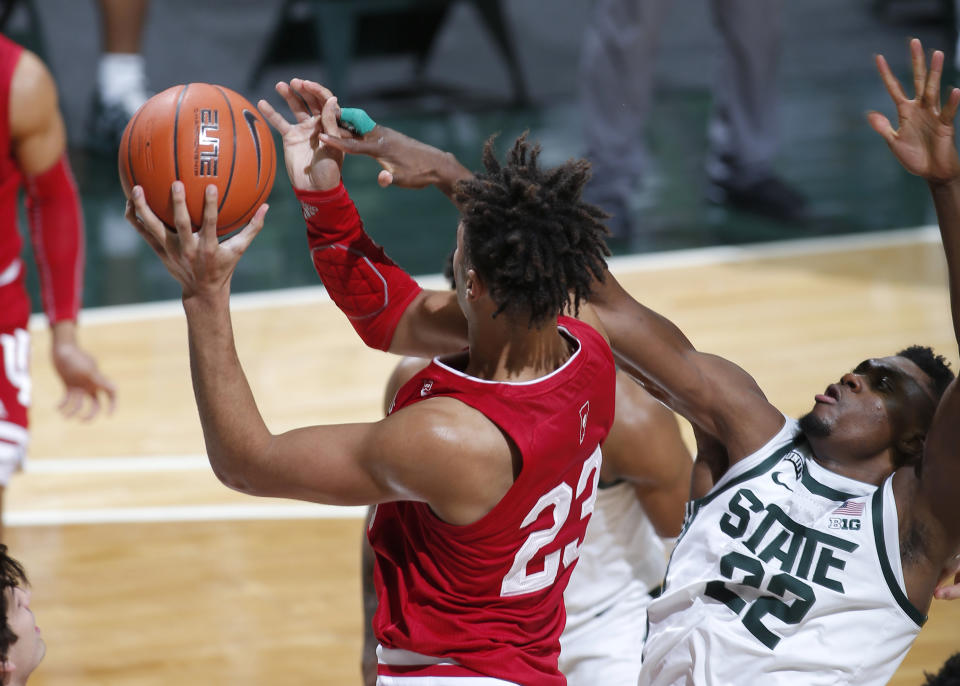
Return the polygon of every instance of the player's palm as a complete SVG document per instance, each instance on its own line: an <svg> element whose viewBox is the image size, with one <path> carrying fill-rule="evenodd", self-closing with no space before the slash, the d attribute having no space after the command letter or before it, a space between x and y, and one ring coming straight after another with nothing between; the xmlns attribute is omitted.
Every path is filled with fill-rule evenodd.
<svg viewBox="0 0 960 686"><path fill-rule="evenodd" d="M955 145L954 117L960 104L960 89L952 90L945 105L941 109L940 98L940 86L944 57L942 51L935 51L930 59L929 72L920 40L913 39L910 46L914 76L915 97L909 100L882 55L876 58L878 71L897 108L898 127L895 131L887 117L878 112L867 113L871 125L887 142L895 156L907 170L930 181L939 182L960 178L960 164Z"/></svg>
<svg viewBox="0 0 960 686"><path fill-rule="evenodd" d="M334 134L338 131L336 120L338 106L335 97L330 97L318 104L313 97L309 101L303 97L302 81L295 79L290 84L279 82L276 88L287 104L298 123L291 124L263 99L258 104L258 108L270 124L281 134L284 152L286 170L293 186L301 190L328 190L336 187L340 181L340 171L343 160L343 153L335 148L323 144L317 135L322 132ZM319 113L314 114L311 104L320 105Z"/></svg>
<svg viewBox="0 0 960 686"><path fill-rule="evenodd" d="M898 108L899 127L895 138L890 144L891 149L903 166L912 173L927 179L940 181L950 179L960 175L960 166L955 145L953 124L941 121L941 113L915 99L902 104Z"/></svg>

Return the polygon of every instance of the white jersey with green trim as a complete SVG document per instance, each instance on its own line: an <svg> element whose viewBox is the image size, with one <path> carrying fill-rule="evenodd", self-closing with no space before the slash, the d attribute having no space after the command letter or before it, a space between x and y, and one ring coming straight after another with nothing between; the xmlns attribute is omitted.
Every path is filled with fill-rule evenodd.
<svg viewBox="0 0 960 686"><path fill-rule="evenodd" d="M762 449L734 465L705 497L689 503L685 525L669 563L664 593L648 607L649 628L640 683L660 686L686 684L709 685L745 684L784 685L886 684L907 652L926 618L906 599L900 557L896 507L890 478L879 488L838 475L820 466L813 458L796 421L788 418L783 428Z"/></svg>
<svg viewBox="0 0 960 686"><path fill-rule="evenodd" d="M565 633L593 621L611 607L630 595L649 601L649 592L661 584L666 568L666 548L640 504L633 485L624 481L611 486L598 489L592 517L585 536L579 561L564 592L566 619Z"/></svg>

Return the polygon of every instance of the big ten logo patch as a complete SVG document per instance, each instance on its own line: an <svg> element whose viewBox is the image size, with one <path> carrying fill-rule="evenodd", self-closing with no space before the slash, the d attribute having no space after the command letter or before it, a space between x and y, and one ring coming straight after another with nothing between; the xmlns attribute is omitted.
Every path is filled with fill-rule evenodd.
<svg viewBox="0 0 960 686"><path fill-rule="evenodd" d="M828 528L842 530L856 531L861 529L861 519L864 509L864 503L860 502L848 501L832 512L828 520Z"/></svg>
<svg viewBox="0 0 960 686"><path fill-rule="evenodd" d="M199 176L218 176L220 142L217 134L219 130L219 111L215 109L205 109L195 110L195 128L197 135L194 153L194 175Z"/></svg>

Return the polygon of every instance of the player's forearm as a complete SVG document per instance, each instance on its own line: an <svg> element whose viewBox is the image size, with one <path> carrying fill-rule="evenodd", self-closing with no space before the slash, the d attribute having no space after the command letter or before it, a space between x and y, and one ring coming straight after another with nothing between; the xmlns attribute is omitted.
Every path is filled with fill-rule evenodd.
<svg viewBox="0 0 960 686"><path fill-rule="evenodd" d="M609 338L611 347L620 361L625 363L629 371L642 373L645 381L654 383L662 390L672 395L682 390L680 374L684 356L695 351L691 343L681 331L669 320L644 306L627 293L611 274L607 273L603 283L598 283L589 301Z"/></svg>
<svg viewBox="0 0 960 686"><path fill-rule="evenodd" d="M947 263L952 318L956 339L960 344L960 178L944 183L929 183L935 207Z"/></svg>
<svg viewBox="0 0 960 686"><path fill-rule="evenodd" d="M26 176L26 202L32 243L40 277L43 307L51 323L66 319L75 319L80 306L83 271L83 224L75 182L65 154L61 156L53 165L41 173Z"/></svg>
<svg viewBox="0 0 960 686"><path fill-rule="evenodd" d="M388 350L399 322L421 290L418 284L388 257L384 251L366 233L351 199L343 185L328 191L316 192L296 190L306 218L308 240L314 265L331 298L348 318L356 331L368 346L383 350Z"/></svg>
<svg viewBox="0 0 960 686"><path fill-rule="evenodd" d="M258 483L259 459L266 455L272 437L260 414L236 352L229 309L229 290L217 294L185 298L183 304L187 317L191 373L196 400L208 455L213 471L224 484L239 491L256 494Z"/></svg>

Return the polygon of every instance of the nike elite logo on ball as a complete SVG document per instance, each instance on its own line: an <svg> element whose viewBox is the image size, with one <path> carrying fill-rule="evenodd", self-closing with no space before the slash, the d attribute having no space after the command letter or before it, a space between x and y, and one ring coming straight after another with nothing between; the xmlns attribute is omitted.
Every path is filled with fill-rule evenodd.
<svg viewBox="0 0 960 686"><path fill-rule="evenodd" d="M195 115L196 121L195 125L197 133L195 145L194 168L194 174L199 177L214 177L218 175L218 166L220 151L220 143L218 134L219 128L219 111L215 109L198 109Z"/></svg>
<svg viewBox="0 0 960 686"><path fill-rule="evenodd" d="M243 109L242 113L251 134L255 147L257 159L257 179L258 185L260 178L261 156L261 148L259 136L256 127L257 115L249 110Z"/></svg>

